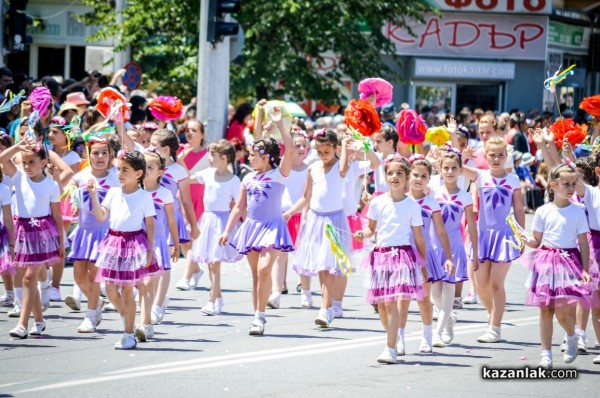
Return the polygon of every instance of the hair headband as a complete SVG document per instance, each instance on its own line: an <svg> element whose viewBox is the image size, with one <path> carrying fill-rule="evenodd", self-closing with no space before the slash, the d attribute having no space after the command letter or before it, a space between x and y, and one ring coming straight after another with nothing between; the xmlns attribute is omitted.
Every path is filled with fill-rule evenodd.
<svg viewBox="0 0 600 398"><path fill-rule="evenodd" d="M416 161L420 160L424 160L426 159L424 155L420 154L412 154L408 160L409 163L411 164Z"/></svg>

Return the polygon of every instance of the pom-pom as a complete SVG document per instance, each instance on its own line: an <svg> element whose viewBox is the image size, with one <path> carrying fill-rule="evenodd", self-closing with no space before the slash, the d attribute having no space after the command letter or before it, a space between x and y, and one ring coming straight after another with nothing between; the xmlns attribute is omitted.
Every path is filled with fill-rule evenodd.
<svg viewBox="0 0 600 398"><path fill-rule="evenodd" d="M52 101L52 97L51 93L49 89L45 87L36 87L30 94L28 99L31 103L32 110L38 111L41 117L45 117L49 114L51 107Z"/></svg>
<svg viewBox="0 0 600 398"><path fill-rule="evenodd" d="M263 126L267 125L268 134L277 140L281 142L281 133L276 125L271 123L271 116L277 107L281 115L284 128L290 132L292 123L293 117L286 107L285 102L278 100L270 100L263 106L261 114L261 123ZM252 113L252 117L257 120L259 109L257 104Z"/></svg>
<svg viewBox="0 0 600 398"><path fill-rule="evenodd" d="M151 113L156 119L167 122L170 121L175 120L181 117L183 113L183 106L181 101L177 97L169 96L159 96L150 103L148 107Z"/></svg>
<svg viewBox="0 0 600 398"><path fill-rule="evenodd" d="M127 105L127 100L125 96L112 87L106 87L101 90L98 98L96 108L106 119L114 118L116 122L120 118L125 121L129 120L130 114L129 108ZM112 114L118 104L121 106L118 114L114 115Z"/></svg>
<svg viewBox="0 0 600 398"><path fill-rule="evenodd" d="M390 83L383 79L379 78L368 78L361 81L358 86L358 90L360 94L360 99L364 100L368 100L369 97L374 96L375 98L375 107L380 107L389 102L391 102L393 93L393 87Z"/></svg>
<svg viewBox="0 0 600 398"><path fill-rule="evenodd" d="M418 114L413 109L403 109L400 113L397 120L396 127L400 141L405 144L412 145L417 145L422 143L425 139L427 128L422 116Z"/></svg>
<svg viewBox="0 0 600 398"><path fill-rule="evenodd" d="M428 141L437 146L441 146L442 145L449 140L450 140L450 136L448 132L444 126L439 126L437 127L432 127L426 130L425 140Z"/></svg>
<svg viewBox="0 0 600 398"><path fill-rule="evenodd" d="M370 102L360 99L358 100L352 99L346 108L344 114L346 124L359 132L364 136L369 136L381 130L381 123L379 116Z"/></svg>
<svg viewBox="0 0 600 398"><path fill-rule="evenodd" d="M549 129L553 134L555 139L555 143L558 148L562 148L562 146L564 139L568 140L572 147L574 147L584 141L588 132L588 127L584 124L576 124L573 119L562 119L558 120L549 127Z"/></svg>
<svg viewBox="0 0 600 398"><path fill-rule="evenodd" d="M583 110L597 119L600 119L600 94L598 94L593 96L584 98L581 102L579 107Z"/></svg>

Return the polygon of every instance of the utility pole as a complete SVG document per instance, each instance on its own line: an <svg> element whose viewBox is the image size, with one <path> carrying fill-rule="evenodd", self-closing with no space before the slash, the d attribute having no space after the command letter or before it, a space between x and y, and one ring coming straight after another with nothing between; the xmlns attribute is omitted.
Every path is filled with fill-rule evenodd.
<svg viewBox="0 0 600 398"><path fill-rule="evenodd" d="M119 52L115 53L113 64L114 66L114 72L124 67L127 63L131 61L131 50L129 45L125 49ZM116 0L115 6L116 16L116 21L118 25L123 25L123 12L126 7L126 0ZM121 37L118 38L121 40Z"/></svg>
<svg viewBox="0 0 600 398"><path fill-rule="evenodd" d="M205 125L205 137L207 142L213 142L224 137L227 120L227 108L229 101L230 67L230 33L218 34L219 29L216 28L218 38L212 38L213 42L208 41L209 22L213 24L221 17L215 14L215 9L219 0L200 0L199 44L198 65L197 112L197 118ZM209 15L213 20L209 21Z"/></svg>

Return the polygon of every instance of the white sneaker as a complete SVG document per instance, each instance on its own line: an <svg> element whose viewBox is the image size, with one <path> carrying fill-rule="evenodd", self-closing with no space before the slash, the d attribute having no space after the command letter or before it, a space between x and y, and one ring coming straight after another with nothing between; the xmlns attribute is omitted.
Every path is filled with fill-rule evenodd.
<svg viewBox="0 0 600 398"><path fill-rule="evenodd" d="M330 315L328 310L322 307L319 311L318 315L315 319L315 321L314 321L316 325L322 328L326 328L330 327L331 321Z"/></svg>
<svg viewBox="0 0 600 398"><path fill-rule="evenodd" d="M1 296L0 297L0 306L8 307L12 307L14 304L14 294L9 294L6 292Z"/></svg>
<svg viewBox="0 0 600 398"><path fill-rule="evenodd" d="M398 356L404 356L405 354L405 343L404 339L399 336L398 337L396 348L397 357Z"/></svg>
<svg viewBox="0 0 600 398"><path fill-rule="evenodd" d="M333 317L336 318L343 318L343 311L342 302L337 302L336 300L333 304L332 308L333 310Z"/></svg>
<svg viewBox="0 0 600 398"><path fill-rule="evenodd" d="M136 328L135 332L135 336L139 342L145 342L149 339L153 337L154 333L153 326L151 325L140 325Z"/></svg>
<svg viewBox="0 0 600 398"><path fill-rule="evenodd" d="M441 338L446 345L450 344L452 341L454 337L454 327L457 321L457 316L452 312L446 326L444 328Z"/></svg>
<svg viewBox="0 0 600 398"><path fill-rule="evenodd" d="M478 302L477 295L475 294L469 293L466 297L462 299L462 303L465 304L477 304Z"/></svg>
<svg viewBox="0 0 600 398"><path fill-rule="evenodd" d="M267 307L274 309L278 309L280 308L280 304L281 294L279 293L271 293L271 294L267 302Z"/></svg>
<svg viewBox="0 0 600 398"><path fill-rule="evenodd" d="M424 338L422 338L421 341L419 348L419 351L422 353L432 353L432 344L431 344Z"/></svg>
<svg viewBox="0 0 600 398"><path fill-rule="evenodd" d="M115 312L117 311L116 308L112 302L108 302L103 308L104 311L109 312Z"/></svg>
<svg viewBox="0 0 600 398"><path fill-rule="evenodd" d="M15 303L13 307L13 309L8 311L8 317L17 318L19 318L21 313L21 306L17 303Z"/></svg>
<svg viewBox="0 0 600 398"><path fill-rule="evenodd" d="M190 289L190 285L189 280L185 279L180 279L175 286L177 290L185 291L189 291Z"/></svg>
<svg viewBox="0 0 600 398"><path fill-rule="evenodd" d="M444 342L440 336L434 333L432 339L432 346L435 347L439 348L443 348L446 346Z"/></svg>
<svg viewBox="0 0 600 398"><path fill-rule="evenodd" d="M40 284L38 286L40 293L40 298L41 302L42 312L44 312L49 308L50 302L50 293L51 287L49 286L46 288L42 288Z"/></svg>
<svg viewBox="0 0 600 398"><path fill-rule="evenodd" d="M58 302L62 301L61 297L60 290L59 288L51 287L49 296L49 300L52 301Z"/></svg>
<svg viewBox="0 0 600 398"><path fill-rule="evenodd" d="M572 340L572 341L567 339L566 348L565 352L564 352L563 356L565 363L569 363L573 362L576 358L578 354L578 340L577 338Z"/></svg>
<svg viewBox="0 0 600 398"><path fill-rule="evenodd" d="M224 306L224 301L222 297L220 297L216 299L215 304L215 314L221 314Z"/></svg>
<svg viewBox="0 0 600 398"><path fill-rule="evenodd" d="M262 318L255 318L249 329L249 335L263 335L264 333L264 326L266 322L266 320Z"/></svg>
<svg viewBox="0 0 600 398"><path fill-rule="evenodd" d="M189 281L189 285L191 289L192 289L196 288L198 284L200 279L204 273L204 270L203 272L201 268L199 271L193 274L191 280Z"/></svg>
<svg viewBox="0 0 600 398"><path fill-rule="evenodd" d="M114 349L119 350L124 350L135 349L137 345L137 342L133 334L123 334L123 335L120 341L119 341L115 344Z"/></svg>
<svg viewBox="0 0 600 398"><path fill-rule="evenodd" d="M200 311L206 315L213 316L215 315L215 303L208 301L204 307L202 307Z"/></svg>
<svg viewBox="0 0 600 398"><path fill-rule="evenodd" d="M463 304L462 299L461 297L455 297L454 300L453 305L453 309L461 309L463 308Z"/></svg>
<svg viewBox="0 0 600 398"><path fill-rule="evenodd" d="M94 323L91 319L86 317L77 329L78 334L79 333L92 333L96 332L96 327Z"/></svg>
<svg viewBox="0 0 600 398"><path fill-rule="evenodd" d="M396 350L392 348L386 347L381 355L377 357L377 361L378 363L387 364L396 364L397 362L397 355Z"/></svg>
<svg viewBox="0 0 600 398"><path fill-rule="evenodd" d="M151 322L153 325L160 324L164 315L164 307L153 306L151 313Z"/></svg>
<svg viewBox="0 0 600 398"><path fill-rule="evenodd" d="M26 328L22 326L18 325L16 327L11 330L10 330L9 334L12 338L13 337L21 339L24 339L28 337L28 332Z"/></svg>
<svg viewBox="0 0 600 398"><path fill-rule="evenodd" d="M96 325L94 326L98 327L102 320L102 315L103 305L99 305L99 306L96 310Z"/></svg>
<svg viewBox="0 0 600 398"><path fill-rule="evenodd" d="M29 331L29 334L32 335L37 336L41 335L44 330L46 329L46 325L44 321L40 322L34 322L34 324Z"/></svg>
<svg viewBox="0 0 600 398"><path fill-rule="evenodd" d="M501 339L500 328L491 326L483 335L479 336L476 340L481 343L492 343L499 342Z"/></svg>
<svg viewBox="0 0 600 398"><path fill-rule="evenodd" d="M546 356L542 355L542 358L538 365L540 367L544 369L552 369L552 359L548 356Z"/></svg>
<svg viewBox="0 0 600 398"><path fill-rule="evenodd" d="M75 296L69 295L67 296L66 296L64 301L66 305L70 308L75 311L80 311L81 309L81 302Z"/></svg>
<svg viewBox="0 0 600 398"><path fill-rule="evenodd" d="M593 363L596 364L600 364L600 355L599 355L593 359Z"/></svg>
<svg viewBox="0 0 600 398"><path fill-rule="evenodd" d="M587 353L587 337L585 334L581 334L579 335L578 336L578 352L581 353Z"/></svg>
<svg viewBox="0 0 600 398"><path fill-rule="evenodd" d="M301 296L301 306L304 308L312 308L313 304L313 301L312 296L310 293L306 294L302 293Z"/></svg>

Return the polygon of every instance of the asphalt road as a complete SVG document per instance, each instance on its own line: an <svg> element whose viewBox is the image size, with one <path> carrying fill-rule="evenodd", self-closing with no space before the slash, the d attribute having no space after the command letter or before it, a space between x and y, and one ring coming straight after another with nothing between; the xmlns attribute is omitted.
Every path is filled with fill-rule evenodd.
<svg viewBox="0 0 600 398"><path fill-rule="evenodd" d="M380 365L375 360L385 346L385 335L377 316L366 302L360 274L351 276L344 305L344 318L335 320L331 329L317 329L313 322L318 310L300 308L300 295L293 291L282 299L282 309L268 311L265 337L248 336L252 315L249 267L245 261L223 267L224 313L213 317L202 315L198 309L206 302L208 278L204 275L197 290L186 292L177 291L173 288L182 271L181 261L174 266L170 305L163 323L155 327L155 339L139 345L135 351L117 351L112 348L121 334L117 313L105 313L99 332L94 334L78 334L75 330L85 314L73 312L62 303L54 303L46 313L47 330L42 337L16 341L7 335L17 320L6 316L7 308L0 308L0 396L93 397L134 395L146 397L225 396L237 397L302 396L380 396L399 393L405 396L481 397L494 396L597 396L600 367L591 361L600 351L593 348L570 365L564 364L559 348L564 334L556 322L553 348L555 368L579 369L579 377L575 380L483 380L481 367L500 368L535 367L539 361L538 309L524 306L526 270L517 263L511 268L506 285L508 305L502 328L502 342L494 344L479 344L474 339L486 329L486 316L482 305L469 305L459 310L454 342L450 347L435 349L433 354L418 353L421 328L416 302L411 305L406 339L407 353L396 365ZM62 288L63 296L71 292L72 270L67 268ZM590 324L588 328L589 346L593 347L596 340ZM288 284L294 291L296 277L289 272ZM315 305L321 300L315 295Z"/></svg>

